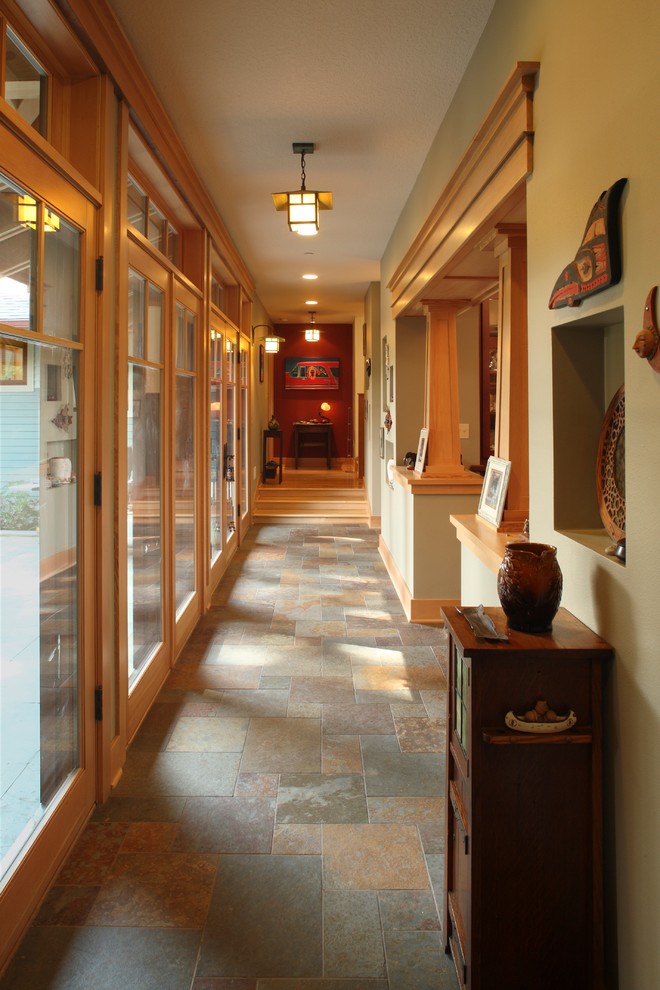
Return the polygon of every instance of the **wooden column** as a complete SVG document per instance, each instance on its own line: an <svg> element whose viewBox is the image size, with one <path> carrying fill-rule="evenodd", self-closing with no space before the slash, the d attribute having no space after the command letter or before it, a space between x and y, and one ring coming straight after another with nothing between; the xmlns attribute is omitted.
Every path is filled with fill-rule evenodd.
<svg viewBox="0 0 660 990"><path fill-rule="evenodd" d="M425 418L429 430L426 475L430 477L462 478L468 473L461 464L459 428L458 371L457 363L456 312L467 305L462 301L423 301L427 319L427 360L425 390Z"/></svg>
<svg viewBox="0 0 660 990"><path fill-rule="evenodd" d="M511 462L506 514L508 518L527 518L529 510L528 421L527 284L526 231L525 224L499 224L497 228L498 239L493 250L499 262L498 361L498 380L496 406L495 455Z"/></svg>

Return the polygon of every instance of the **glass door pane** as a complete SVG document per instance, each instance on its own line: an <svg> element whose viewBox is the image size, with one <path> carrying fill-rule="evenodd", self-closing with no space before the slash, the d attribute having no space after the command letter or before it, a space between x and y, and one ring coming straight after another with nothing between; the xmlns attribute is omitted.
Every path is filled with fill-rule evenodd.
<svg viewBox="0 0 660 990"><path fill-rule="evenodd" d="M91 502L94 459L95 385L93 250L96 240L96 209L15 135L3 129L0 155L8 155L17 170L29 176L34 188L29 193L0 175L0 881L4 938L8 945L18 934L23 921L45 889L66 836L74 834L92 810L96 783L94 686L97 682L94 526L97 513ZM47 189L54 202L46 206L37 189Z"/></svg>
<svg viewBox="0 0 660 990"><path fill-rule="evenodd" d="M79 313L80 307L80 247L78 231L54 213L48 210L44 243L44 269L43 332L49 335L75 341L80 339Z"/></svg>
<svg viewBox="0 0 660 990"><path fill-rule="evenodd" d="M236 530L237 523L236 516L236 487L235 483L236 463L236 432L237 428L236 419L236 343L228 338L225 343L226 365L226 412L224 458L224 470L226 505L226 535L228 540Z"/></svg>
<svg viewBox="0 0 660 990"><path fill-rule="evenodd" d="M133 687L162 642L163 607L162 540L162 472L161 461L163 368L146 362L145 355L160 355L163 332L163 292L139 273L132 270L129 274L129 303L128 324L129 352L127 410L128 479L127 486L127 598L129 690Z"/></svg>
<svg viewBox="0 0 660 990"><path fill-rule="evenodd" d="M57 796L81 765L80 718L80 669L78 619L78 388L79 353L71 349L4 335L0 339L0 772L0 884L29 843ZM5 279L0 277L0 296Z"/></svg>
<svg viewBox="0 0 660 990"><path fill-rule="evenodd" d="M80 305L81 233L25 191L0 176L0 321L3 325L0 342L0 886L31 841L42 822L81 765L78 548L79 506L77 495L79 372L80 352L76 348L46 343L42 336L24 336L33 331L52 332L69 341L80 339Z"/></svg>
<svg viewBox="0 0 660 990"><path fill-rule="evenodd" d="M241 339L240 366L240 400L241 404L240 417L240 493L239 502L242 520L246 522L249 508L248 485L249 417L248 401L249 359L249 348L245 341ZM243 536L243 528L240 535Z"/></svg>
<svg viewBox="0 0 660 990"><path fill-rule="evenodd" d="M0 323L19 329L36 329L36 297L37 207L36 201L0 174ZM29 211L23 209L29 199Z"/></svg>
<svg viewBox="0 0 660 990"><path fill-rule="evenodd" d="M195 314L178 302L176 308L176 365L175 410L175 551L176 566L175 590L177 617L195 593L195 514L194 509L195 487L195 354L197 323Z"/></svg>
<svg viewBox="0 0 660 990"><path fill-rule="evenodd" d="M210 502L210 559L212 564L218 559L222 550L222 388L224 336L219 330L211 328L209 377L210 381Z"/></svg>

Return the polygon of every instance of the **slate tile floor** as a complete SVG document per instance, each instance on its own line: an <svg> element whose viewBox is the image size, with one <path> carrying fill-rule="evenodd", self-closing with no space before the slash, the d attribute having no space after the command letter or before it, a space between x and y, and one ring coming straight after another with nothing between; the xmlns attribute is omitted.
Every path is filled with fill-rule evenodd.
<svg viewBox="0 0 660 990"><path fill-rule="evenodd" d="M0 990L347 990L443 990L457 986L451 963L443 951L438 913L443 877L443 756L446 706L445 635L441 628L408 624L377 552L377 533L362 525L263 525L252 528L131 748L122 779L106 803L97 809L0 984Z"/></svg>

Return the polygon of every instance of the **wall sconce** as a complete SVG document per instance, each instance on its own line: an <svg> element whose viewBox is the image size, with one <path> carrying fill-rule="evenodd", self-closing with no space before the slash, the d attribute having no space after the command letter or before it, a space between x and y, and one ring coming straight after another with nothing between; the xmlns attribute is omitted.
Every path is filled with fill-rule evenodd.
<svg viewBox="0 0 660 990"><path fill-rule="evenodd" d="M331 408L330 403L326 402L322 402L319 409L319 419L321 423L329 423L330 421L326 414L330 412Z"/></svg>
<svg viewBox="0 0 660 990"><path fill-rule="evenodd" d="M38 222L38 205L35 199L26 194L18 196L18 222L23 226L36 230ZM44 203L43 210L44 231L49 232L53 232L59 230L60 226L60 220L59 216L47 208Z"/></svg>
<svg viewBox="0 0 660 990"><path fill-rule="evenodd" d="M320 332L314 321L314 313L312 310L310 313L310 320L311 324L310 327L306 328L304 334L307 341L313 342L317 342L320 338Z"/></svg>
<svg viewBox="0 0 660 990"><path fill-rule="evenodd" d="M279 346L281 342L284 342L284 338L276 336L267 336L264 338L265 350L266 353L277 353L279 350Z"/></svg>
<svg viewBox="0 0 660 990"><path fill-rule="evenodd" d="M284 342L285 338L280 337L275 334L273 328L267 324L261 324L259 325L252 326L252 338L254 342L254 333L256 329L264 328L270 331L270 333L260 338L258 338L264 342L264 348L266 353L278 353L280 343Z"/></svg>
<svg viewBox="0 0 660 990"><path fill-rule="evenodd" d="M287 210L287 217L290 230L303 236L311 236L317 234L319 229L319 210L332 210L332 192L308 191L305 184L305 155L314 153L315 144L307 142L293 142L293 154L301 154L301 190L271 194L277 211Z"/></svg>

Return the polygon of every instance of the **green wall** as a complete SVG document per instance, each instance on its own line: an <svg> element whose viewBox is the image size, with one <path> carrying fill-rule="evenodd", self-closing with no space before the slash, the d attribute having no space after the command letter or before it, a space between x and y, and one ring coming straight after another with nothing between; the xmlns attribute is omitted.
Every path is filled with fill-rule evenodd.
<svg viewBox="0 0 660 990"><path fill-rule="evenodd" d="M635 0L625 7L610 0L592 6L561 0L499 0L382 259L382 333L392 333L387 284L516 61L540 61L534 103L534 168L527 188L530 436L530 518L532 539L555 543L564 576L563 605L609 641L617 651L606 685L606 746L605 758L607 990L655 990L660 984L660 776L657 755L660 738L660 677L656 626L660 538L655 507L660 484L660 461L655 427L660 419L660 378L631 350L649 289L660 282L657 235L660 224L660 112L660 6L651 0ZM554 530L552 330L593 313L605 326L608 312L623 307L623 358L618 373L626 385L626 465L627 561L625 566ZM623 175L629 179L622 201L623 277L619 285L584 301L578 309L548 310L548 299L556 279L577 251L591 207L603 190Z"/></svg>

